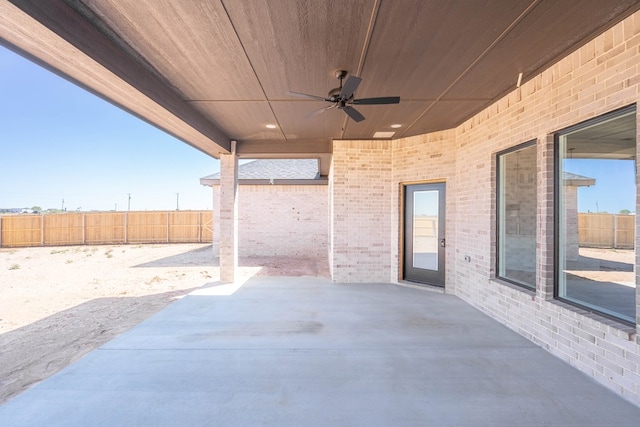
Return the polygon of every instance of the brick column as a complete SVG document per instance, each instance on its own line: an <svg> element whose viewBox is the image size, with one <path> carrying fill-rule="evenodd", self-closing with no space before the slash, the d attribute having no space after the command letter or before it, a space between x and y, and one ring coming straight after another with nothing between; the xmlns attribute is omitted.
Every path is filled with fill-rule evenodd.
<svg viewBox="0 0 640 427"><path fill-rule="evenodd" d="M538 190L537 203L537 216L538 220L537 229L537 296L543 300L552 300L554 296L554 230L554 195L555 191L554 184L554 148L555 144L553 135L547 135L538 139L537 158L538 176L537 186Z"/></svg>
<svg viewBox="0 0 640 427"><path fill-rule="evenodd" d="M219 244L220 278L221 282L233 282L235 279L235 275L238 263L238 206L237 202L238 184L238 158L234 151L230 154L223 154L220 158L220 184L219 207L219 222L214 224L214 228L218 228L220 237Z"/></svg>

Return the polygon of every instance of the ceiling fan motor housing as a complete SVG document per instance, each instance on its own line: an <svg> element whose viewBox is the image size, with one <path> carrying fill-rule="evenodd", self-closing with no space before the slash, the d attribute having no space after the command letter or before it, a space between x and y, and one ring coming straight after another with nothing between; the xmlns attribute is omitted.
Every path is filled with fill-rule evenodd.
<svg viewBox="0 0 640 427"><path fill-rule="evenodd" d="M335 77L340 80L340 86L336 88L331 89L328 93L328 99L332 102L336 102L339 100L339 96L342 90L342 81L346 76L348 71L344 70L337 70L335 73Z"/></svg>
<svg viewBox="0 0 640 427"><path fill-rule="evenodd" d="M330 102L335 102L338 100L340 92L341 92L342 88L340 87L332 89L331 89L328 94L328 98L332 101Z"/></svg>

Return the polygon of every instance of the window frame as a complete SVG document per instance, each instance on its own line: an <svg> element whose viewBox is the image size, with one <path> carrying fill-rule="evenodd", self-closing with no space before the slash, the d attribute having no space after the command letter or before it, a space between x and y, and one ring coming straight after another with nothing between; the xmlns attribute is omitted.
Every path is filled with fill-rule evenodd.
<svg viewBox="0 0 640 427"><path fill-rule="evenodd" d="M535 263L536 263L534 283L530 285L505 277L500 274L501 246L501 201L501 157L531 147L536 147L536 170L537 168L537 151L538 139L532 139L496 153L496 201L495 236L496 241L495 246L495 275L496 279L512 284L526 290L532 291L536 292L538 275L537 260L538 255L536 250ZM535 238L537 243L538 233L538 216L536 212ZM536 199L537 199L538 184L536 181ZM538 205L538 200L536 200L536 206Z"/></svg>
<svg viewBox="0 0 640 427"><path fill-rule="evenodd" d="M575 132L585 128L594 126L599 124L633 112L637 114L636 103L618 109L607 112L598 116L567 127L556 131L553 135L554 144L553 151L553 174L554 178L553 189L553 227L554 225L553 236L554 240L553 247L553 299L577 308L629 326L636 327L636 323L600 310L560 296L560 258L561 253L560 242L561 233L560 226L560 193L559 189L561 184L560 173L561 160L560 155L560 140L561 136ZM636 151L638 151L637 145L638 141L636 139ZM638 196L638 191L636 188L636 199ZM636 280L636 287L639 285ZM635 249L637 257L637 248Z"/></svg>

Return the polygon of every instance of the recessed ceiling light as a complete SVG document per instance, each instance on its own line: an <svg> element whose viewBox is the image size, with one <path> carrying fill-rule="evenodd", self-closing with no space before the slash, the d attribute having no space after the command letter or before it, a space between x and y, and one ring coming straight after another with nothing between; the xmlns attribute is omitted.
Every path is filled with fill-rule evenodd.
<svg viewBox="0 0 640 427"><path fill-rule="evenodd" d="M267 124L265 127L269 129L275 129L277 126L274 124Z"/></svg>
<svg viewBox="0 0 640 427"><path fill-rule="evenodd" d="M392 138L395 133L396 132L381 131L379 131L374 133L373 138Z"/></svg>
<svg viewBox="0 0 640 427"><path fill-rule="evenodd" d="M400 128L403 126L400 124L392 124L390 127L395 129Z"/></svg>

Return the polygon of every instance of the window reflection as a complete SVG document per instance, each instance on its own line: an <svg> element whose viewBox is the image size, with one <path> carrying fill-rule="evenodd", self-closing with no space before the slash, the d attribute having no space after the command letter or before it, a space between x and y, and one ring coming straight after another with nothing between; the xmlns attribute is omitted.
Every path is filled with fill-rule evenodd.
<svg viewBox="0 0 640 427"><path fill-rule="evenodd" d="M536 152L535 142L531 142L498 156L499 178L498 187L498 276L520 285L531 288L535 288L536 257L536 232L537 202L536 179L537 175Z"/></svg>
<svg viewBox="0 0 640 427"><path fill-rule="evenodd" d="M635 322L635 246L636 150L636 115L634 109L601 119L559 135L557 139L559 159L558 202L558 280L556 293L558 297L631 323Z"/></svg>
<svg viewBox="0 0 640 427"><path fill-rule="evenodd" d="M414 196L413 240L413 267L418 268L438 271L438 191L415 191Z"/></svg>

